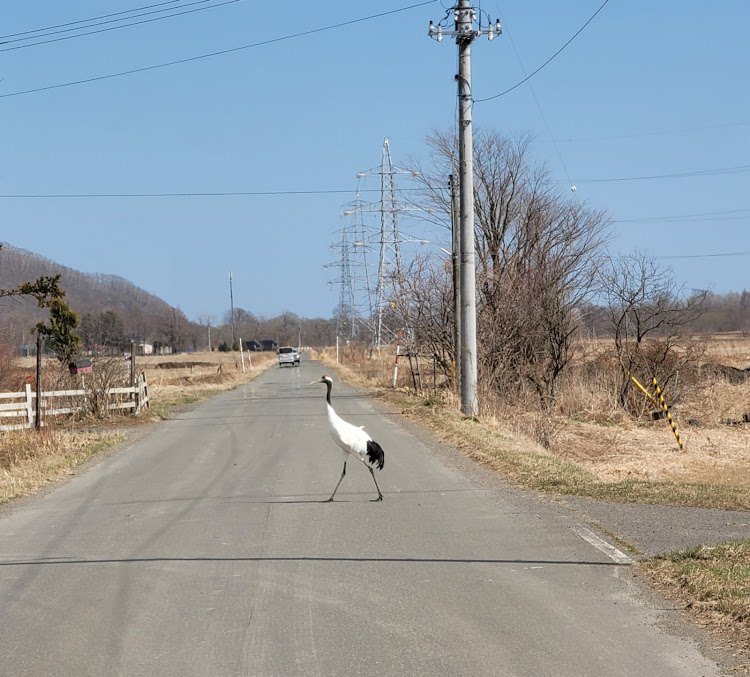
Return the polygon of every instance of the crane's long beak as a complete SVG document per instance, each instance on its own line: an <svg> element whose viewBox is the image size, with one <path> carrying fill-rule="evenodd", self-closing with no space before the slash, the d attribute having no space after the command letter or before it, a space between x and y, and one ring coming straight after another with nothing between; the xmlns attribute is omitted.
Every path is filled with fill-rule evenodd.
<svg viewBox="0 0 750 677"><path fill-rule="evenodd" d="M317 384L322 382L323 381L319 379L309 383L309 385Z"/></svg>

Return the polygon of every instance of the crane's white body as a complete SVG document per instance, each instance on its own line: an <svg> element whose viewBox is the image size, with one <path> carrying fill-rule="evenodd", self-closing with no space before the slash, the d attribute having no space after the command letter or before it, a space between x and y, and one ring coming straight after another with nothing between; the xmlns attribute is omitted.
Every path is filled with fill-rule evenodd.
<svg viewBox="0 0 750 677"><path fill-rule="evenodd" d="M331 405L327 403L327 414L330 434L336 444L342 449L345 454L349 454L356 457L366 464L367 460L367 442L373 439L364 431L363 427L357 427L340 418L336 413Z"/></svg>
<svg viewBox="0 0 750 677"><path fill-rule="evenodd" d="M344 464L340 478L328 502L332 501L346 473L346 463L349 456L353 456L362 462L371 474L378 493L377 501L382 501L383 497L374 474L373 466L379 470L383 469L384 461L384 453L381 447L364 431L363 426L359 427L352 425L337 415L331 404L330 398L332 385L332 380L327 376L323 376L320 380L312 383L325 383L327 387L326 403L329 431L333 440L342 451L344 456Z"/></svg>

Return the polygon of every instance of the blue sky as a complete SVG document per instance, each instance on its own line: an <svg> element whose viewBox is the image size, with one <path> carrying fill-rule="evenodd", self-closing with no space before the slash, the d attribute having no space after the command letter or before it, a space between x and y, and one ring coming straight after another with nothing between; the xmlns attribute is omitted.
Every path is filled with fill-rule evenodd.
<svg viewBox="0 0 750 677"><path fill-rule="evenodd" d="M439 43L426 37L428 23L446 14L439 2L321 32L128 75L25 94L17 93L220 52L407 7L419 0L404 0L262 3L258 1L176 0L170 6L156 0L5 0L0 5L0 32L5 36L153 5L173 13L210 8L136 26L19 49L18 37L5 37L0 49L0 123L3 161L0 170L1 239L81 271L120 275L184 311L191 320L205 312L220 317L229 307L228 273L233 272L235 306L266 316L288 310L305 317L329 316L338 299L334 270L322 268L337 256L329 246L342 221L343 205L353 199L357 172L380 164L383 139L389 137L394 162L403 166L411 156L427 160L426 135L454 127L456 46L449 38ZM678 283L723 293L749 288L747 226L750 216L750 97L748 86L750 4L745 0L647 2L610 0L580 35L530 81L501 97L474 104L474 126L535 135L534 156L566 191L575 183L576 198L612 215L615 251L647 250L673 269ZM551 56L601 7L603 1L483 0L482 12L502 19L505 34L490 43L483 37L473 45L473 98L489 98L516 84ZM352 191L343 193L274 196L25 198L7 196L239 192L253 191ZM694 176L639 178L690 173Z"/></svg>

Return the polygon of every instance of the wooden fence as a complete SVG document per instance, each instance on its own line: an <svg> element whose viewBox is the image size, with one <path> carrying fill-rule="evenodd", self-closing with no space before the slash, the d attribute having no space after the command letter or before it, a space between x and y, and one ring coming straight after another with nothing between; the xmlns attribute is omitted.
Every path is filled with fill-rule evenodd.
<svg viewBox="0 0 750 677"><path fill-rule="evenodd" d="M10 393L0 393L0 421L10 419L16 420L0 426L0 431L24 429L35 427L36 421L36 392L31 390L31 385L27 384L24 392ZM46 417L65 414L70 414L80 411L86 411L88 407L88 399L91 395L91 390L73 390L41 391L42 426ZM110 388L106 390L107 397L111 400L107 405L107 410L130 409L136 414L149 403L148 384L144 371L138 378L135 386Z"/></svg>

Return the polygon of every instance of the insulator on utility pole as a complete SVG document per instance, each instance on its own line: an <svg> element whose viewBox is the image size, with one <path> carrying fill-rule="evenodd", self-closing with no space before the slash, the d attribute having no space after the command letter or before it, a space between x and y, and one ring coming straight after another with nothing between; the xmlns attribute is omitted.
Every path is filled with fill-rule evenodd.
<svg viewBox="0 0 750 677"><path fill-rule="evenodd" d="M460 379L461 408L463 413L470 416L478 416L476 309L476 287L474 233L472 102L471 85L471 44L474 38L482 35L482 31L474 27L477 15L469 0L461 0L453 7L454 31L443 30L440 22L436 27L431 23L428 32L429 36L441 41L443 36L455 36L458 47L459 72L457 76L459 108L459 207L460 295L460 329L461 361ZM490 24L487 37L494 38L494 32L501 33L499 20L494 27Z"/></svg>

